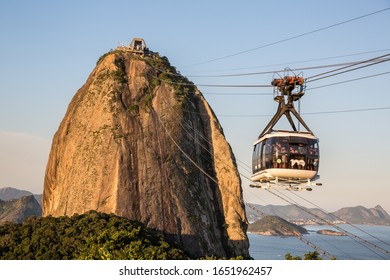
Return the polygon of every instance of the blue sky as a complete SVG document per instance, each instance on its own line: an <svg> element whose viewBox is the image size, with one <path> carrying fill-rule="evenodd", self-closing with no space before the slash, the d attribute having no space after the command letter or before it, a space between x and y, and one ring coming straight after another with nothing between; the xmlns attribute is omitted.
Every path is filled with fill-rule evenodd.
<svg viewBox="0 0 390 280"><path fill-rule="evenodd" d="M168 57L172 65L196 84L269 84L274 74L220 78L204 76L281 70L286 67L295 68L325 65L363 60L390 53L390 38L388 34L390 23L390 10L276 44L271 44L276 42L390 7L390 1L351 1L178 1L17 1L0 1L0 187L12 186L30 190L35 193L42 193L44 173L52 138L73 95L84 83L101 55L120 44L129 44L133 37L143 37L150 49ZM362 205L370 208L380 203L390 213L390 188L387 176L390 164L389 131L390 109L357 112L302 115L306 122L320 140L321 156L320 174L323 185L312 192L303 192L299 195L328 210L336 210L340 207ZM243 95L250 93L272 93L272 88L221 88L199 87L219 118L227 138L238 160L250 165L252 145L271 117L249 115L274 115L277 105L269 95ZM389 71L390 61L376 65L308 84L307 91L301 102L301 113L312 113L390 107L389 74L322 88L316 87ZM285 204L281 200L261 190L248 189L248 181L243 179L244 200L264 204ZM331 68L304 70L303 75L307 77L326 71ZM215 61L208 61L256 48L258 49ZM246 177L251 175L240 166L240 170ZM292 197L305 206L311 206L294 196ZM243 94L239 95L218 95L214 93Z"/></svg>

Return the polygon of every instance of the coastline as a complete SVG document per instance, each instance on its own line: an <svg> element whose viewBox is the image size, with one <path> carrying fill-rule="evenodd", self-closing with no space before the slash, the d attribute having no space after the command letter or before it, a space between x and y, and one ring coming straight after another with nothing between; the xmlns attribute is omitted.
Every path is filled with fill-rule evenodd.
<svg viewBox="0 0 390 280"><path fill-rule="evenodd" d="M308 234L303 235L304 239L308 240L323 250L336 257L337 260L390 260L390 256L380 252L378 253L373 252L366 247L347 236L342 236L322 235L317 233L318 230L329 229L329 226L307 226ZM313 251L313 249L298 238L294 236L267 236L256 234L247 234L250 241L249 251L251 256L256 260L285 260L285 254L290 253L294 256L302 256L308 252ZM365 225L338 225L343 229L370 242L377 244L387 250L390 250L390 246L378 243L378 238L389 244L390 242L390 227L378 225L369 226ZM358 230L355 227L361 228L364 232ZM328 258L324 257L325 261Z"/></svg>

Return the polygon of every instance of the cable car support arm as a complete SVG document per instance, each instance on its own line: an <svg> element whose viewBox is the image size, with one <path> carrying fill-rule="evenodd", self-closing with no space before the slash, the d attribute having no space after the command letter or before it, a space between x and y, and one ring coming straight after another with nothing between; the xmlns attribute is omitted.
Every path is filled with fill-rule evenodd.
<svg viewBox="0 0 390 280"><path fill-rule="evenodd" d="M273 128L283 115L285 115L291 126L294 131L298 131L292 118L291 114L293 114L298 121L310 134L313 134L309 127L304 121L299 114L295 109L293 101L298 101L304 94L304 83L303 78L296 76L285 76L284 78L276 79L272 80L272 85L275 86L274 92L276 93L274 100L279 103L277 111L273 117L265 128L259 136L259 139L266 134L272 132ZM297 91L293 93L293 91L297 86Z"/></svg>

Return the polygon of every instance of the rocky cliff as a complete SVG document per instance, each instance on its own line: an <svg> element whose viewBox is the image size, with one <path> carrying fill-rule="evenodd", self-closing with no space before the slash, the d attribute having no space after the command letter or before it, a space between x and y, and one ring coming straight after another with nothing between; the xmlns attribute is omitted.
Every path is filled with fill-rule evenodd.
<svg viewBox="0 0 390 280"><path fill-rule="evenodd" d="M248 256L248 240L246 234L247 223L242 196L241 183L232 151L224 136L221 126L209 105L195 86L176 72L165 57L161 57L157 54L141 57L122 50L115 50L101 57L86 82L74 96L54 137L46 171L43 196L43 215L62 216L94 210L118 215L142 222L147 226L162 231L168 238L177 243L194 256L214 255L225 257L241 255Z"/></svg>

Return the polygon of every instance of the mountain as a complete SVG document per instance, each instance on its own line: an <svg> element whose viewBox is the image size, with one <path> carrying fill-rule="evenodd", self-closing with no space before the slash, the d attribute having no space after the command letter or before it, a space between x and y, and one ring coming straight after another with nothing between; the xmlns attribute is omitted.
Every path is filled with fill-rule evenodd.
<svg viewBox="0 0 390 280"><path fill-rule="evenodd" d="M42 210L39 204L34 197L35 196L29 195L31 196L25 196L18 199L13 199L8 201L4 201L0 200L0 224L7 222L22 223L27 217L36 216L42 216Z"/></svg>
<svg viewBox="0 0 390 280"><path fill-rule="evenodd" d="M369 209L362 206L350 207L343 208L334 212L327 213L317 208L308 208L292 205L281 206L277 205L268 205L264 206L260 205L255 205L255 208L267 215L275 215L280 216L289 221L298 224L315 224L338 223L365 224L386 225L390 225L390 215L379 205L373 208ZM253 222L261 218L261 214L252 209L248 208L246 210L248 219Z"/></svg>
<svg viewBox="0 0 390 280"><path fill-rule="evenodd" d="M263 235L280 236L280 235L285 236L299 236L303 234L307 234L307 230L302 227L289 222L277 216L266 216L248 226L248 232L255 233Z"/></svg>
<svg viewBox="0 0 390 280"><path fill-rule="evenodd" d="M10 187L3 187L5 188L0 188L0 200L7 201L15 199L23 198L21 197L33 195L41 207L42 207L42 194L34 194L28 191Z"/></svg>
<svg viewBox="0 0 390 280"><path fill-rule="evenodd" d="M18 199L25 196L33 195L31 192L10 187L5 187L0 189L0 199L6 201L14 199Z"/></svg>
<svg viewBox="0 0 390 280"><path fill-rule="evenodd" d="M69 104L67 111L53 139L45 176L43 198L43 215L62 216L84 213L90 210L113 214L144 223L147 227L161 231L170 240L178 244L193 256L215 255L221 257L248 256L247 222L242 194L241 183L234 156L217 118L199 90L171 66L167 58L151 52L143 57L133 54L125 48L120 48L103 55L83 86L79 89Z"/></svg>
<svg viewBox="0 0 390 280"><path fill-rule="evenodd" d="M368 209L362 206L350 207L343 208L333 213L335 215L353 224L371 224L386 225L390 225L390 216L379 204L373 208Z"/></svg>
<svg viewBox="0 0 390 280"><path fill-rule="evenodd" d="M42 209L42 194L35 194L33 195L34 197L37 201L41 207Z"/></svg>
<svg viewBox="0 0 390 280"><path fill-rule="evenodd" d="M308 212L306 212L293 205L277 206L279 205L268 205L264 206L260 205L255 205L255 208L261 212L267 215L274 215L279 216L289 221L301 224L301 223L308 222L315 220L320 220L320 219L313 217L309 212L315 214L316 216L329 221L335 222L337 219L331 215L328 214L319 209L313 208L310 209L304 208ZM252 221L259 219L261 215L252 209L247 208L247 214L248 218Z"/></svg>

